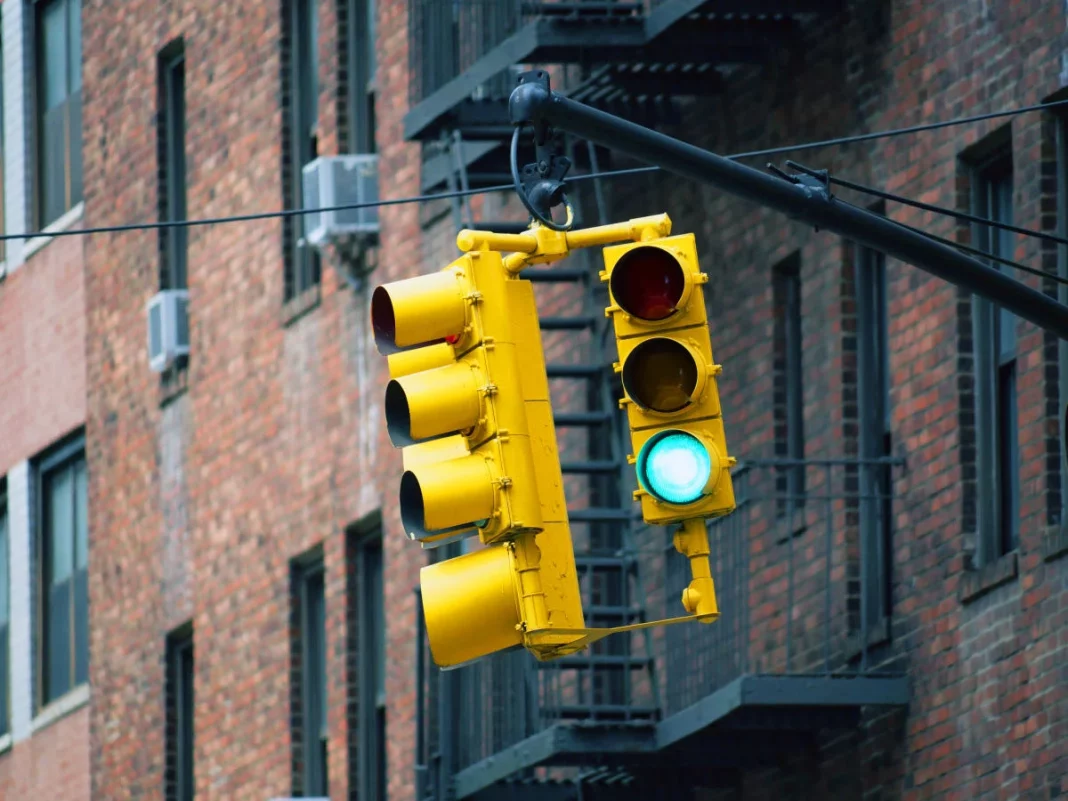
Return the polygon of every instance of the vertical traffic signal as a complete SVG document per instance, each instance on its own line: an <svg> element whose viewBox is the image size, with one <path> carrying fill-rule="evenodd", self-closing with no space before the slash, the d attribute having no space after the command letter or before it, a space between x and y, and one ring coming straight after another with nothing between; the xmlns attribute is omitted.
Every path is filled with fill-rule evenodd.
<svg viewBox="0 0 1068 801"><path fill-rule="evenodd" d="M476 534L488 547L422 568L422 598L431 653L439 667L456 666L505 648L525 644L528 632L539 631L546 651L576 639L578 634L552 636L551 628L582 629L582 610L563 492L535 303L530 284L505 271L500 252L483 250L467 253L440 272L381 285L372 292L372 326L378 351L388 354L390 378L385 393L384 413L391 442L402 449L404 468L399 491L400 518L409 537L429 548Z"/></svg>
<svg viewBox="0 0 1068 801"><path fill-rule="evenodd" d="M478 532L486 543L527 530L541 530L542 523L514 340L508 319L500 254L476 253L464 256L439 273L407 279L377 287L371 297L372 326L380 352L393 352L389 359L391 379L386 388L384 409L388 433L394 446L404 448L405 471L400 484L400 513L410 538L436 545Z"/></svg>
<svg viewBox="0 0 1068 801"><path fill-rule="evenodd" d="M683 234L604 248L605 269L600 278L608 283L610 302L605 315L612 317L620 361L614 366L620 375L625 396L621 403L627 410L639 489L635 494L641 501L644 520L650 524L665 524L728 514L736 507L729 468L735 461L728 455L716 378L722 368L714 363L702 288L708 277L700 271L693 234Z"/></svg>

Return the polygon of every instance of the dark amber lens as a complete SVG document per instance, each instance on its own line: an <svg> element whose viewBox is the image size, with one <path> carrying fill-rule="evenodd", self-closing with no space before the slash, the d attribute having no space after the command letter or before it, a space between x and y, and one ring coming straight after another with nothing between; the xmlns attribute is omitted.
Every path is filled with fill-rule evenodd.
<svg viewBox="0 0 1068 801"><path fill-rule="evenodd" d="M627 395L642 408L664 413L678 412L693 402L698 380L698 367L690 351L677 341L663 338L654 338L641 343L629 354L623 366L622 381Z"/></svg>

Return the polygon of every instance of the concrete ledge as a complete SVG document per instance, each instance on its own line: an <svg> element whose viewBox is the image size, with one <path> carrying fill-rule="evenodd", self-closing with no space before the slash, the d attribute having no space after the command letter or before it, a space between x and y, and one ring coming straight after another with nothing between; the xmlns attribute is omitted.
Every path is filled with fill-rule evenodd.
<svg viewBox="0 0 1068 801"><path fill-rule="evenodd" d="M88 704L90 700L90 688L88 684L83 684L45 706L32 720L30 726L30 731L34 734Z"/></svg>
<svg viewBox="0 0 1068 801"><path fill-rule="evenodd" d="M71 228L74 224L82 219L84 212L84 202L80 202L51 223L43 230L42 234L26 241L23 252L23 262L27 261L35 254L51 242L55 238L51 235Z"/></svg>
<svg viewBox="0 0 1068 801"><path fill-rule="evenodd" d="M281 310L280 321L283 327L289 326L307 313L319 306L321 297L321 282L317 282L303 290L300 294L296 295L284 303Z"/></svg>
<svg viewBox="0 0 1068 801"><path fill-rule="evenodd" d="M967 603L1000 586L1016 579L1018 575L1018 557L1015 551L1004 555L976 570L968 570L964 572L960 583L959 598L962 603Z"/></svg>
<svg viewBox="0 0 1068 801"><path fill-rule="evenodd" d="M1046 531L1044 535L1042 548L1043 560L1048 562L1068 554L1068 524L1063 524L1059 527L1052 527Z"/></svg>

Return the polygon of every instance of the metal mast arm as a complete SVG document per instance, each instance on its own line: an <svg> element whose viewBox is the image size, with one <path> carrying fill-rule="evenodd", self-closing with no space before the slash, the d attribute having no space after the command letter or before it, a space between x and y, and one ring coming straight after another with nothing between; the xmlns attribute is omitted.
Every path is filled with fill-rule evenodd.
<svg viewBox="0 0 1068 801"><path fill-rule="evenodd" d="M1068 306L959 251L902 227L884 217L836 200L827 188L814 180L794 182L770 175L551 92L547 72L536 70L523 74L509 101L510 119L514 126L533 125L538 146L544 146L553 128L588 139L687 178L695 178L753 202L782 212L793 218L843 236L908 263L985 298L1068 341Z"/></svg>

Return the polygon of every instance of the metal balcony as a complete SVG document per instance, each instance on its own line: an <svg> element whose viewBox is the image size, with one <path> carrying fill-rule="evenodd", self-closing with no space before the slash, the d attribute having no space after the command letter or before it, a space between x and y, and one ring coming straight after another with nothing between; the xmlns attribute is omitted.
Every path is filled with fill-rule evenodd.
<svg viewBox="0 0 1068 801"><path fill-rule="evenodd" d="M565 90L593 106L613 102L615 110L651 108L650 101L666 97L703 95L720 91L716 66L765 62L772 53L797 44L799 25L808 15L835 12L842 0L529 0L408 0L410 69L409 110L403 127L406 140L437 140L443 130L462 129L465 139L500 140L510 133L505 107L519 65L575 65L584 68L587 75Z"/></svg>
<svg viewBox="0 0 1068 801"><path fill-rule="evenodd" d="M708 525L720 616L713 624L688 623L654 629L651 637L632 636L624 659L591 652L541 665L523 650L495 655L474 665L443 673L432 665L422 629L418 632L417 704L419 801L488 797L575 799L576 781L588 799L587 784L606 781L605 794L663 781L664 758L670 759L672 781L687 782L686 765L699 766L704 787L716 773L757 766L789 749L801 748L819 732L856 727L864 707L901 707L908 702L908 685L891 642L892 626L883 614L886 585L878 569L891 543L893 460L753 461L734 470L737 511ZM660 527L640 530L634 555L642 562L646 613L664 618L684 614L678 598L689 580L689 563L672 548L670 532ZM656 671L635 670L652 657Z"/></svg>

